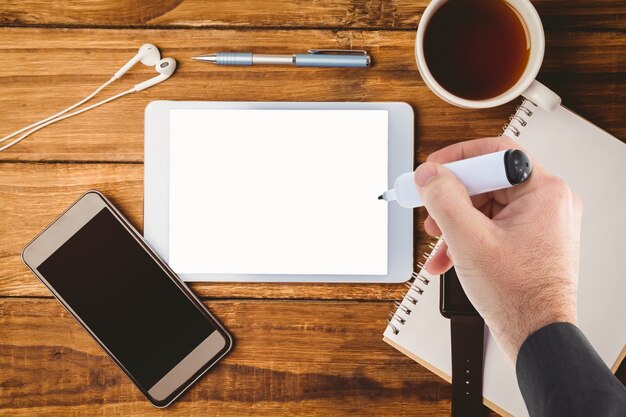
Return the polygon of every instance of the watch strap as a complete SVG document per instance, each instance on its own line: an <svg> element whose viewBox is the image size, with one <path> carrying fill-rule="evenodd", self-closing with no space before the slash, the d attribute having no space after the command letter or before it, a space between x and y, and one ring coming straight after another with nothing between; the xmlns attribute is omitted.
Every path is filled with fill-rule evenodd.
<svg viewBox="0 0 626 417"><path fill-rule="evenodd" d="M479 316L451 316L452 378L452 417L477 417L482 415L483 411L482 401L483 367L484 320Z"/></svg>

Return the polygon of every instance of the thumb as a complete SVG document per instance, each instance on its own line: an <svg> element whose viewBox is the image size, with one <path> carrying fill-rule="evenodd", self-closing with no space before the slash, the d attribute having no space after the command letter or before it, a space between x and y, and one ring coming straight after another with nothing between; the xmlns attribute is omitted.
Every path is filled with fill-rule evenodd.
<svg viewBox="0 0 626 417"><path fill-rule="evenodd" d="M426 162L418 167L415 172L415 181L420 195L429 214L436 222L445 237L448 244L454 246L461 245L465 246L469 243L475 241L491 229L493 223L484 214L474 207L465 187L453 173L441 165L433 162Z"/></svg>

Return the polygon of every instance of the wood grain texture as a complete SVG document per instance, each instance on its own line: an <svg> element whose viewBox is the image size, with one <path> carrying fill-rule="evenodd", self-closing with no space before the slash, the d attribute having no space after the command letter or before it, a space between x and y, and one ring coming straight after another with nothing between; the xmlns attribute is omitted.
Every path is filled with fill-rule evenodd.
<svg viewBox="0 0 626 417"><path fill-rule="evenodd" d="M137 228L142 231L143 195L143 166L139 164L47 163L1 163L0 168L0 283L0 296L52 296L40 282L22 263L20 253L27 243L69 205L88 189L98 189L108 196ZM399 300L407 289L401 284L343 285L331 284L321 284L195 283L191 286L198 296L206 298L269 298L292 299ZM415 249L422 253L426 250L427 239L420 239ZM419 218L416 222L421 225Z"/></svg>
<svg viewBox="0 0 626 417"><path fill-rule="evenodd" d="M181 100L339 101L405 101L412 105L416 115L416 147L418 160L422 160L432 151L451 143L476 137L497 135L513 110L515 103L488 110L467 110L450 106L433 95L420 78L416 67L413 50L414 36L413 32L300 30L293 31L175 30L142 30L30 29L0 28L0 53L10 65L0 66L0 125L2 132L10 132L64 108L93 91L136 53L137 45L147 42L158 44L164 55L176 58L180 64L177 73L167 82L43 129L8 151L0 154L0 160L107 161L143 161L143 110L150 101L158 99ZM626 74L623 69L626 52L626 34L615 32L581 33L549 33L545 62L539 78L560 94L568 107L621 138L626 137ZM331 48L367 48L373 56L374 66L367 70L309 69L286 67L222 67L191 61L190 56L217 49L250 50L272 53L305 49L312 45ZM140 64L100 95L105 98L155 75L154 71Z"/></svg>
<svg viewBox="0 0 626 417"><path fill-rule="evenodd" d="M163 0L146 2L141 0L73 0L61 2L51 2L47 0L5 0L0 7L0 25L23 26L43 25L52 26L73 26L110 27L129 26L137 28L160 26L191 27L272 27L291 28L295 27L340 28L391 28L414 29L429 0L290 0L265 0L261 2L253 0L230 1L226 0ZM556 30L601 28L626 30L626 14L623 1L611 0L534 0L534 5L538 10L546 26Z"/></svg>
<svg viewBox="0 0 626 417"><path fill-rule="evenodd" d="M167 410L168 415L179 416L294 416L322 415L341 416L436 416L449 415L450 388L448 384L383 342L381 332L389 306L383 303L323 302L212 301L207 305L235 336L235 349L219 365L204 376L185 394ZM0 299L0 416L17 416L152 415L157 412L75 320L54 300L32 299ZM626 372L621 372L620 379L626 382Z"/></svg>
<svg viewBox="0 0 626 417"><path fill-rule="evenodd" d="M0 9L0 137L70 105L94 90L135 54L139 45L150 41L179 62L178 72L167 82L44 130L0 156L0 416L170 415L259 416L325 415L338 416L444 416L450 413L450 386L381 341L381 333L392 302L404 295L403 285L227 284L195 283L192 288L236 336L236 350L166 411L156 411L20 261L19 254L25 244L81 193L92 188L102 190L141 230L143 183L143 109L152 100L408 101L416 113L416 163L440 147L466 139L499 134L515 104L479 111L457 109L438 100L420 79L414 60L414 31L428 0L154 0L3 0ZM547 49L539 79L559 93L566 105L619 138L626 139L626 2L613 0L538 0L534 2L545 25ZM191 55L221 50L275 53L302 51L312 47L367 49L375 62L369 70L299 69L284 67L224 68L189 61ZM151 69L139 65L100 95L107 97L155 75ZM425 249L421 210L416 217L415 248L417 255ZM626 382L626 361L617 374Z"/></svg>
<svg viewBox="0 0 626 417"><path fill-rule="evenodd" d="M168 415L261 416L323 415L342 416L429 416L449 414L450 388L447 384L383 342L381 332L389 306L381 303L324 302L312 303L292 302L214 301L209 307L236 337L235 350L167 410ZM0 416L148 415L157 413L133 385L71 316L55 300L32 300L0 299Z"/></svg>

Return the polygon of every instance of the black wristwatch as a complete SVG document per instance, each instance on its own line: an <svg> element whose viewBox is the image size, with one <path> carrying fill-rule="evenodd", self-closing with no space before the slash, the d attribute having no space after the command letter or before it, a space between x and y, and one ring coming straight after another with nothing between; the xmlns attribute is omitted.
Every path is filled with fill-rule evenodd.
<svg viewBox="0 0 626 417"><path fill-rule="evenodd" d="M484 409L482 405L484 322L465 294L454 269L452 268L446 273L441 275L440 296L440 313L451 321L452 375L452 417L475 417L482 416Z"/></svg>

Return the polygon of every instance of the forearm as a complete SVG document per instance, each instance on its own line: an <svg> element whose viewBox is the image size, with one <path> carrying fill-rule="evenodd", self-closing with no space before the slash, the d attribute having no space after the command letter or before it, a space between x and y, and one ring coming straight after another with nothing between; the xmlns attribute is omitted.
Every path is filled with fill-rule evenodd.
<svg viewBox="0 0 626 417"><path fill-rule="evenodd" d="M549 417L554 416L626 416L626 388L610 371L582 333L576 326L568 323L554 323L540 329L527 338L521 347L517 358L516 369L519 386L531 416Z"/></svg>

